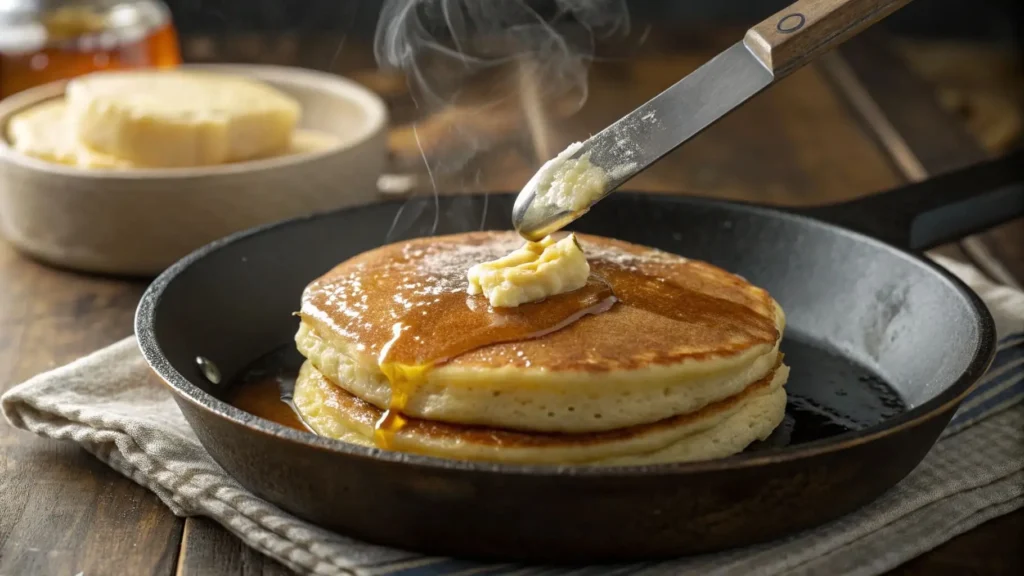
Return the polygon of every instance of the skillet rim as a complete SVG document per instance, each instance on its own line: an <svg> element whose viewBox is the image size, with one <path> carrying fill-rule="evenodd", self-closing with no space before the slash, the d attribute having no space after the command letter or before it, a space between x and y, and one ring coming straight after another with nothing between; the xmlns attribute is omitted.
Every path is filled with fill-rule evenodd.
<svg viewBox="0 0 1024 576"><path fill-rule="evenodd" d="M205 391L175 369L164 354L155 333L155 315L166 288L180 275L194 264L225 247L254 236L347 212L356 212L389 204L399 206L409 199L403 198L296 217L254 227L231 234L200 247L171 265L147 287L137 306L134 327L138 346L151 369L177 397L212 415L260 434L349 457L375 460L383 464L395 464L442 471L545 477L601 477L668 476L720 472L783 463L838 452L921 425L953 408L971 391L988 369L996 353L996 337L994 321L984 302L961 280L933 261L879 239L798 211L738 201L689 196L674 196L628 191L633 200L723 208L760 217L795 221L868 244L925 267L947 283L975 312L978 318L979 342L968 365L958 378L933 398L876 425L791 447L781 447L705 461L622 466L511 464L452 459L364 447L308 432L292 429L241 410ZM514 195L509 192L472 195Z"/></svg>

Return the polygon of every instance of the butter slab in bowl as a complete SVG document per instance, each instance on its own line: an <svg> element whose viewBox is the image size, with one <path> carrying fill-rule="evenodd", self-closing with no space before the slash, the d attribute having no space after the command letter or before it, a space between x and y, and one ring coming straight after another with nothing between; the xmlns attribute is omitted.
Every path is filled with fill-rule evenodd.
<svg viewBox="0 0 1024 576"><path fill-rule="evenodd" d="M243 106L227 109L232 98L221 98L217 112L193 127L141 116L132 99L106 97L121 88L87 83L89 76L49 84L18 93L0 102L0 233L20 251L47 263L80 271L150 277L198 247L239 230L292 217L374 202L379 198L376 183L386 161L387 109L375 93L346 78L311 70L275 66L220 64L216 65L184 65L172 71L141 71L174 86L171 74L214 75L252 81L282 96L275 110L294 102L298 110L291 125L287 114L277 114L271 121L287 125L276 132L268 129L266 107ZM69 84L91 88L84 97L68 89ZM181 90L191 97L203 86ZM280 140L287 127L291 140ZM230 95L240 94L239 87L231 87ZM107 128L121 122L116 132Z"/></svg>

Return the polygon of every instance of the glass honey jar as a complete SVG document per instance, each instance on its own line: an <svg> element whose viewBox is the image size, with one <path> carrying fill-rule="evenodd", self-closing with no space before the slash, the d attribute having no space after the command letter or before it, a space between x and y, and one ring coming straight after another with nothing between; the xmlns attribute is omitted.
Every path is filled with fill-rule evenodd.
<svg viewBox="0 0 1024 576"><path fill-rule="evenodd" d="M0 0L0 98L34 86L95 71L176 66L181 60L178 38L167 5L157 0Z"/></svg>

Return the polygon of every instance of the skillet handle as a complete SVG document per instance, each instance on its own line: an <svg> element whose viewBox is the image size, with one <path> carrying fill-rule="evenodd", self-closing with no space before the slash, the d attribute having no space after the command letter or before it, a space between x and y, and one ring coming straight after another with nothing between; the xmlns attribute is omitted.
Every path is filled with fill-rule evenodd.
<svg viewBox="0 0 1024 576"><path fill-rule="evenodd" d="M1024 215L1024 149L1017 149L1003 157L946 173L886 192L841 203L811 208L804 213L821 220L860 232L905 249L922 251L953 241Z"/></svg>

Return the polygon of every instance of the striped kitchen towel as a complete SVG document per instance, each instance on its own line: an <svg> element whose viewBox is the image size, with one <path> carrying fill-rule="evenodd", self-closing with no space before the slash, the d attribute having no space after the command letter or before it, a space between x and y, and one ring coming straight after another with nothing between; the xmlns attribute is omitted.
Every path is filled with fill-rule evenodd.
<svg viewBox="0 0 1024 576"><path fill-rule="evenodd" d="M203 449L165 389L155 385L132 337L68 365L38 376L10 390L2 399L3 412L13 425L49 437L73 440L126 476L155 492L175 514L210 516L250 546L302 574L334 574L419 576L448 574L529 575L620 575L841 574L878 575L986 521L1024 506L1024 340L1024 293L990 283L972 267L937 258L938 262L969 284L989 306L1000 334L998 355L983 381L966 399L940 440L912 473L874 503L827 525L771 543L722 553L661 562L571 568L489 564L423 556L360 542L313 526L252 495L225 473Z"/></svg>

